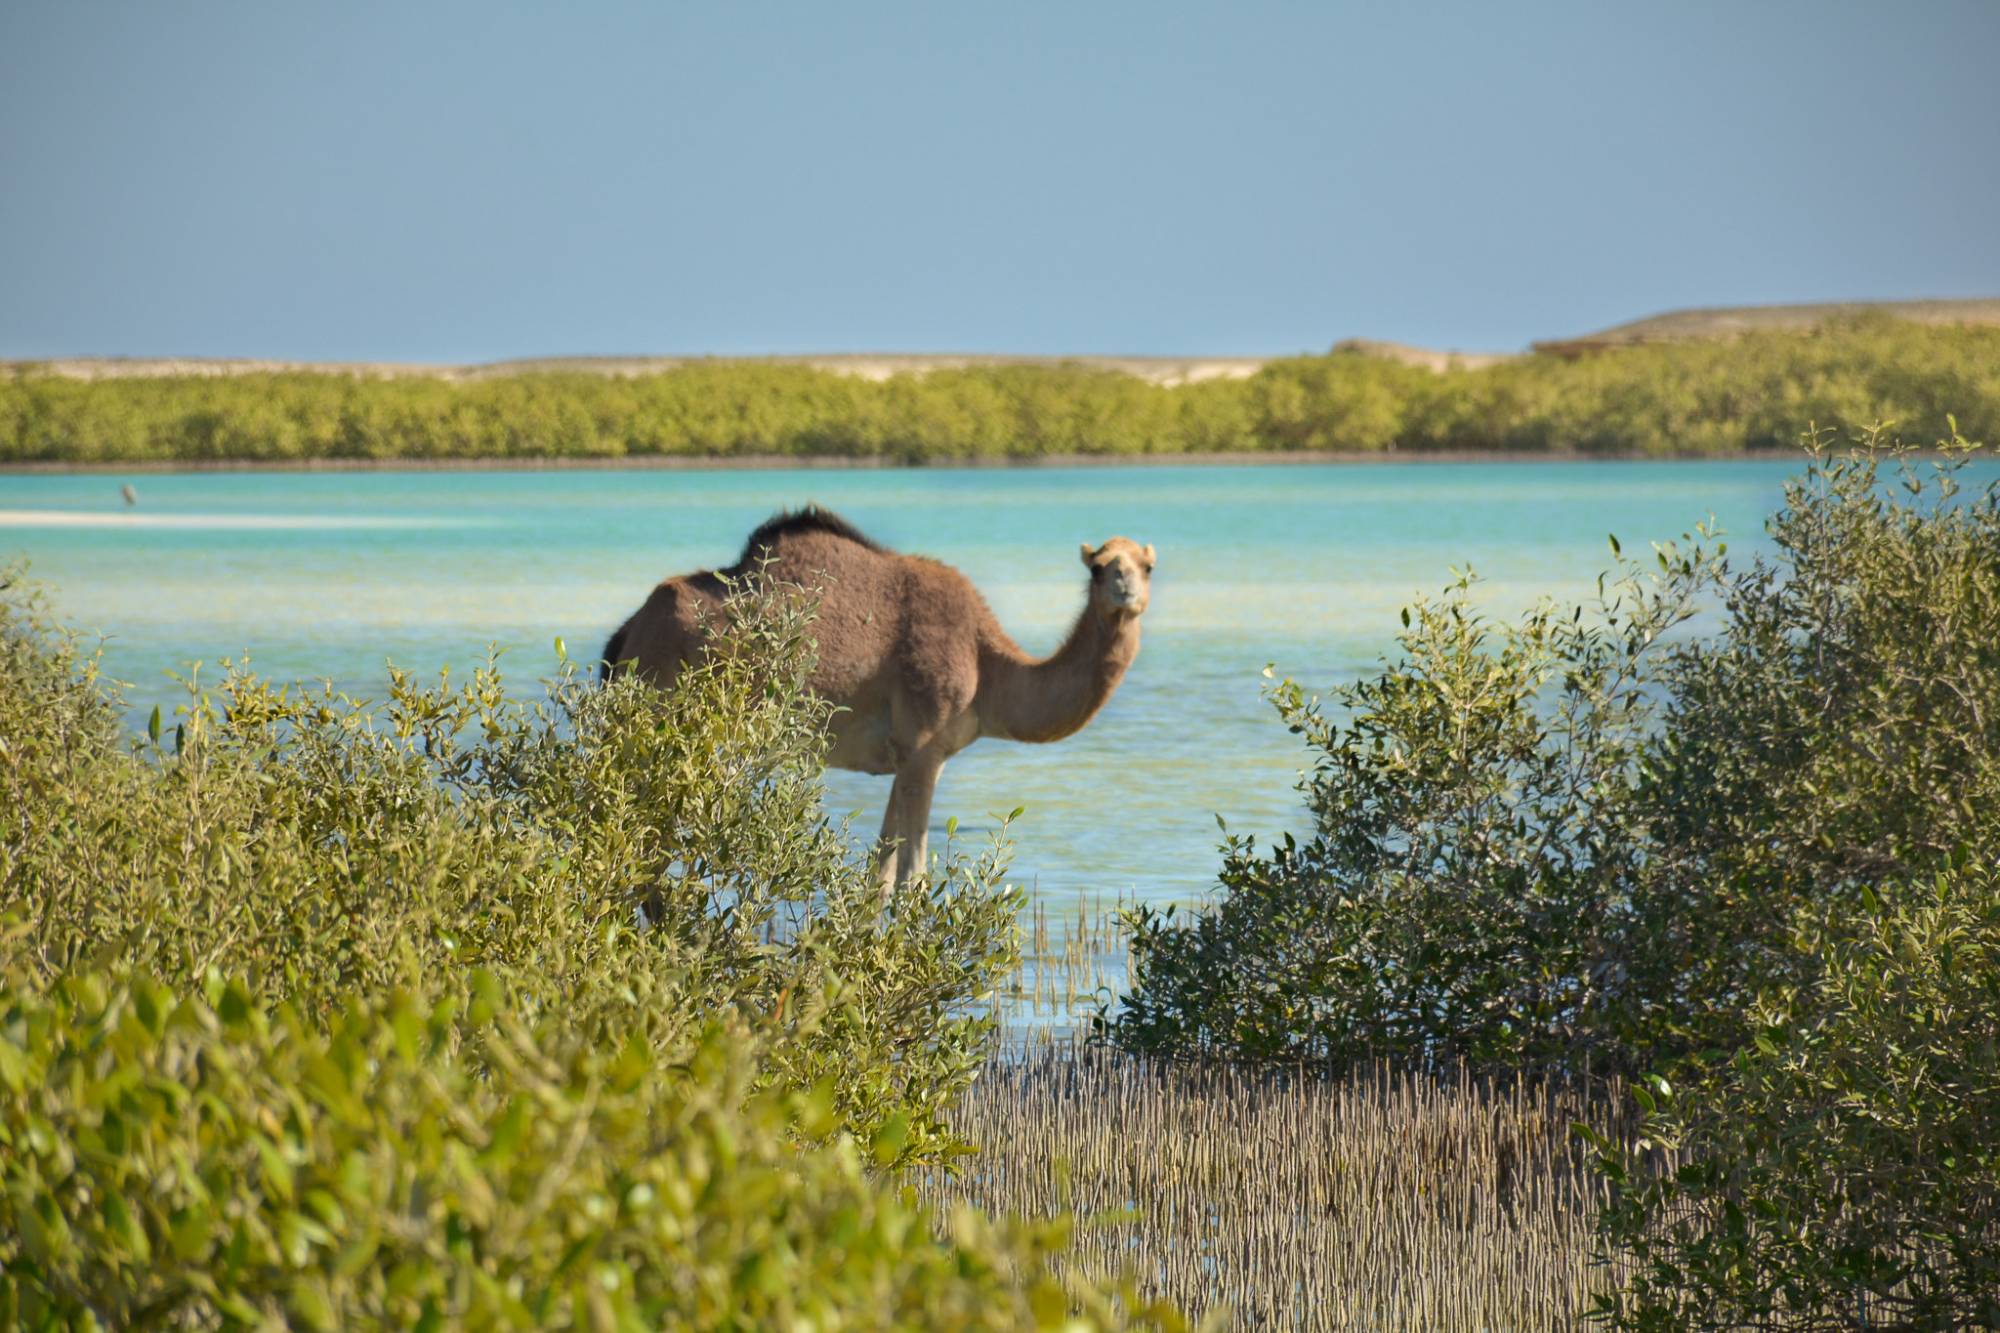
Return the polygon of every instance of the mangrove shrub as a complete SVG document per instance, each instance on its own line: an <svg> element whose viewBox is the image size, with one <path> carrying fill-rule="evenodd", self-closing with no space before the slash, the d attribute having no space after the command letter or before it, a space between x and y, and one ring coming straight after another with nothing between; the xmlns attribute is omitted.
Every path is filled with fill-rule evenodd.
<svg viewBox="0 0 2000 1333"><path fill-rule="evenodd" d="M1280 714L1316 753L1305 791L1316 822L1308 840L1228 841L1218 902L1190 916L1140 908L1132 917L1133 992L1101 1028L1116 1043L1146 1053L1344 1066L1375 1059L1512 1076L1525 1071L1627 1075L1645 1122L1640 1143L1596 1142L1612 1188L1602 1234L1630 1282L1605 1298L1604 1316L1630 1327L1946 1328L1993 1324L2000 1304L2000 739L2000 492L1960 490L1961 438L1931 465L1884 457L1876 437L1851 455L1815 449L1768 528L1775 552L1740 567L1704 532L1656 550L1651 570L1625 560L1588 606L1541 606L1513 625L1490 622L1470 603L1468 581L1407 613L1400 657L1321 704L1286 681L1272 690Z"/></svg>
<svg viewBox="0 0 2000 1333"><path fill-rule="evenodd" d="M780 589L739 599L703 662L665 693L628 681L600 687L567 665L532 704L510 697L492 663L463 683L393 674L380 705L269 683L238 663L134 738L88 647L52 628L18 583L0 597L0 1320L27 1327L174 1327L284 1323L322 1327L1031 1327L1120 1323L1138 1306L1060 1271L1056 1230L937 1219L903 1200L893 1181L906 1168L941 1169L964 1150L941 1117L994 1044L982 1000L1014 961L1017 891L1003 887L997 848L883 898L819 802L824 710L802 687L812 663L809 601Z"/></svg>
<svg viewBox="0 0 2000 1333"><path fill-rule="evenodd" d="M813 1037L773 1048L802 1085L837 1073L844 1105L867 1120L906 1114L914 1152L936 1146L936 1112L974 1071L991 1041L991 1021L971 1009L1013 959L1015 891L1001 885L994 856L973 860L888 904L823 813L819 793L824 710L802 687L811 664L810 607L801 596L745 599L701 667L664 695L634 682L601 687L568 665L532 704L510 696L492 663L461 683L393 672L379 707L318 690L276 686L238 663L210 688L195 677L177 718L152 717L149 738L128 742L81 646L36 624L21 597L5 602L0 664L0 909L19 908L33 927L13 947L50 973L91 958L116 958L175 986L197 985L213 966L245 976L261 996L319 1013L398 985L445 986L474 966L500 973L528 1004L583 1030L643 1028L665 1043L704 1016L735 1010Z"/></svg>
<svg viewBox="0 0 2000 1333"><path fill-rule="evenodd" d="M1882 457L1868 450L1845 456L1816 450L1769 526L1773 555L1732 566L1723 543L1700 531L1657 549L1649 566L1625 558L1589 606L1542 605L1512 625L1489 621L1472 602L1470 580L1406 612L1400 656L1375 677L1337 688L1328 706L1285 681L1271 691L1281 717L1315 755L1304 792L1316 826L1306 841L1228 841L1218 902L1193 916L1139 909L1134 915L1134 988L1108 1032L1132 1050L1344 1065L1372 1057L1513 1071L1525 1066L1635 1074L1698 1051L1740 1046L1751 1001L1767 985L1810 983L1820 964L1793 941L1800 918L1865 888L1925 878L1958 854L2000 851L2000 544L2000 498L1959 492L1957 454L1884 472Z"/></svg>
<svg viewBox="0 0 2000 1333"><path fill-rule="evenodd" d="M1806 333L1763 331L1732 340L1630 347L1573 360L1544 353L1442 374L1351 351L1273 360L1249 378L1170 387L1083 365L979 367L898 375L880 383L797 365L703 362L626 378L570 372L496 374L459 382L416 376L377 378L302 372L74 380L27 368L0 374L0 461L78 462L839 457L900 461L1318 450L1358 453L1505 450L1647 455L1718 454L1786 447L1802 419L1849 431L1892 419L1921 439L1944 434L1950 408L1976 437L2000 434L2000 329L1936 327L1865 317Z"/></svg>
<svg viewBox="0 0 2000 1333"><path fill-rule="evenodd" d="M1601 1228L1631 1272L1626 1288L1605 1298L1602 1314L1631 1328L1951 1329L2000 1326L2000 877L1988 861L1949 868L1934 880L1863 892L1799 923L1796 948L1817 964L1812 981L1764 988L1746 1015L1751 1036L1726 1061L1688 1067L1676 1082L1656 1078L1647 1090L1645 1136L1633 1149L1598 1139L1602 1164L1615 1185Z"/></svg>
<svg viewBox="0 0 2000 1333"><path fill-rule="evenodd" d="M121 969L7 982L0 990L0 1316L12 1328L255 1326L318 1328L1033 1328L1121 1326L1127 1317L1113 1293L1060 1278L1061 1225L996 1225L962 1210L939 1241L928 1216L870 1174L895 1159L896 1143L825 1137L837 1121L826 1094L760 1094L745 1034L714 1026L696 1034L670 1062L636 1032L620 1042L528 1018L491 973L470 972L467 1004L427 1002L405 990L350 1001L325 1019L260 1001L254 989L215 973L190 994Z"/></svg>

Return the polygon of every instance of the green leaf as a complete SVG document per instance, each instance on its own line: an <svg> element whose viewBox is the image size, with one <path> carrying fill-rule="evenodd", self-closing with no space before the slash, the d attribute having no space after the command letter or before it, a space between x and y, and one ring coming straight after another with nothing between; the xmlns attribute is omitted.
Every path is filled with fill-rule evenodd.
<svg viewBox="0 0 2000 1333"><path fill-rule="evenodd" d="M4 1083L8 1090L17 1093L27 1087L32 1076L32 1065L25 1051L15 1045L4 1033L0 1033L0 1083Z"/></svg>
<svg viewBox="0 0 2000 1333"><path fill-rule="evenodd" d="M247 1022L254 1011L254 999L240 981L231 979L224 986L215 1007L216 1015L223 1023L232 1026L239 1026Z"/></svg>
<svg viewBox="0 0 2000 1333"><path fill-rule="evenodd" d="M125 1258L143 1264L151 1260L152 1248L146 1232L133 1216L123 1197L115 1192L106 1196L103 1207L106 1230L125 1246Z"/></svg>
<svg viewBox="0 0 2000 1333"><path fill-rule="evenodd" d="M208 1204L197 1203L175 1214L170 1223L169 1234L175 1256L183 1262L192 1262L204 1258L209 1252L211 1244L210 1229L212 1214Z"/></svg>
<svg viewBox="0 0 2000 1333"><path fill-rule="evenodd" d="M909 1121L903 1113L899 1112L886 1118L871 1136L870 1146L871 1154L878 1165L885 1166L893 1163L909 1138Z"/></svg>
<svg viewBox="0 0 2000 1333"><path fill-rule="evenodd" d="M1572 1134L1601 1151L1608 1151L1610 1147L1609 1142L1602 1133L1583 1121L1572 1121L1570 1127Z"/></svg>
<svg viewBox="0 0 2000 1333"><path fill-rule="evenodd" d="M494 1127L487 1146L479 1155L481 1165L496 1171L505 1171L510 1167L529 1121L532 1108L523 1096L512 1099Z"/></svg>
<svg viewBox="0 0 2000 1333"><path fill-rule="evenodd" d="M290 1203L294 1194L295 1175L292 1165L286 1159L283 1148L260 1133L253 1138L265 1183L276 1197Z"/></svg>
<svg viewBox="0 0 2000 1333"><path fill-rule="evenodd" d="M337 1327L340 1322L324 1279L317 1274L309 1274L301 1277L293 1286L288 1304L290 1313L306 1326L317 1329L331 1329Z"/></svg>

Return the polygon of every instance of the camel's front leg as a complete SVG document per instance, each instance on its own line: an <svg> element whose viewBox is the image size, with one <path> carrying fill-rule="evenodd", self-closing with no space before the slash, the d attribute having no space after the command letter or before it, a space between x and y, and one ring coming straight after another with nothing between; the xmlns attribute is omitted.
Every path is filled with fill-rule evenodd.
<svg viewBox="0 0 2000 1333"><path fill-rule="evenodd" d="M912 770L904 807L904 835L897 852L897 883L906 883L928 870L928 828L935 790L944 762L941 757L930 756L919 760Z"/></svg>
<svg viewBox="0 0 2000 1333"><path fill-rule="evenodd" d="M886 903L896 882L898 857L903 835L902 808L905 789L904 779L900 770L892 784L885 808L880 835L875 850L875 871L879 880L882 900Z"/></svg>
<svg viewBox="0 0 2000 1333"><path fill-rule="evenodd" d="M885 899L896 885L907 883L928 866L928 823L934 792L944 762L940 756L920 752L899 766L884 816L881 840L877 850L877 867Z"/></svg>

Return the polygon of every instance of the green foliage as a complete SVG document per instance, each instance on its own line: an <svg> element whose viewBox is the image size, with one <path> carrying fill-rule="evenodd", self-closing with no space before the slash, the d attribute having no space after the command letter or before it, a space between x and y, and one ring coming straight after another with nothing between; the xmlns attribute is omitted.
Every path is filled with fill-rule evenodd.
<svg viewBox="0 0 2000 1333"><path fill-rule="evenodd" d="M1819 969L1818 951L1795 946L1797 924L1856 900L1865 889L1927 879L1964 854L1989 861L2000 854L2000 676L2000 490L1961 494L1953 462L1970 448L1954 431L1936 467L1905 466L1886 479L1865 459L1823 461L1788 489L1788 503L1769 523L1778 559L1719 581L1723 628L1666 653L1657 678L1662 697L1657 730L1638 767L1628 807L1645 835L1646 859L1630 890L1631 930L1646 947L1629 949L1628 990L1659 1001L1634 1019L1638 1043L1659 1051L1734 1049L1747 1041L1746 1004L1763 987L1809 985Z"/></svg>
<svg viewBox="0 0 2000 1333"><path fill-rule="evenodd" d="M936 1116L990 1047L992 1022L970 1010L1012 962L1017 891L1000 887L997 854L957 864L935 884L900 892L883 912L878 888L819 807L823 709L807 693L809 606L798 596L744 600L702 667L666 696L631 681L602 689L568 666L533 707L507 697L491 665L468 682L421 685L397 671L379 711L330 694L277 689L239 665L212 691L190 681L190 702L137 754L119 737L77 645L50 639L8 603L0 694L1 902L34 922L19 946L50 974L92 958L113 958L185 987L217 966L245 975L258 993L317 1013L399 985L447 986L474 965L502 974L531 1008L551 1008L583 1032L639 1027L665 1045L710 1014L740 1010L798 1037L772 1044L771 1068L801 1086L836 1075L844 1110L866 1126L902 1115L911 1157L944 1150Z"/></svg>
<svg viewBox="0 0 2000 1333"><path fill-rule="evenodd" d="M2000 489L1964 495L1955 475L1967 443L1954 432L1942 461L1882 474L1880 440L1845 458L1819 449L1769 525L1776 556L1736 569L1704 535L1657 549L1651 572L1625 560L1588 607L1541 606L1515 625L1493 625L1469 604L1469 579L1406 615L1401 658L1322 705L1286 681L1272 689L1280 715L1318 754L1305 792L1318 824L1307 843L1228 841L1219 902L1189 919L1142 909L1133 915L1134 992L1102 1031L1143 1053L1353 1065L1368 1058L1514 1074L1533 1069L1630 1075L1650 1138L1636 1148L1594 1137L1615 1188L1602 1233L1631 1282L1601 1313L1628 1327L1942 1328L1994 1323L2000 1308L2000 819Z"/></svg>
<svg viewBox="0 0 2000 1333"><path fill-rule="evenodd" d="M1628 1287L1601 1312L1631 1328L1737 1327L1935 1329L2000 1326L2000 874L1988 863L1952 868L1932 882L1847 902L1801 924L1796 948L1819 965L1810 985L1770 987L1747 1015L1754 1035L1727 1061L1691 1072L1682 1086L1658 1085L1639 1151L1599 1142L1616 1189L1603 1230L1633 1265ZM1671 1169L1654 1170L1644 1151L1669 1153Z"/></svg>
<svg viewBox="0 0 2000 1333"><path fill-rule="evenodd" d="M891 1183L905 1169L942 1170L965 1150L941 1117L993 1048L994 1023L979 1007L1016 958L1017 891L1002 887L999 847L889 897L822 814L818 789L826 709L807 693L812 605L794 589L737 595L701 664L663 694L631 680L600 688L566 665L533 706L510 700L492 663L460 686L393 675L382 707L272 687L239 664L136 741L124 736L90 651L49 626L18 583L0 598L0 1308L12 1327L314 1325L319 1326L1041 1327L1175 1321L1053 1265L1062 1230L930 1218Z"/></svg>
<svg viewBox="0 0 2000 1333"><path fill-rule="evenodd" d="M703 363L633 378L537 372L453 383L419 376L377 379L306 373L74 381L27 369L0 378L0 461L403 459L832 456L903 460L1294 450L1358 452L1510 449L1627 454L1709 454L1782 447L1800 419L1848 430L1891 419L1920 439L1945 434L1947 405L1954 405L1973 435L2000 433L2000 329L1946 328L1864 318L1809 333L1757 333L1733 340L1636 347L1573 360L1543 354L1441 374L1351 352L1276 360L1248 379L1165 388L1128 375L1072 365L944 370L877 383L794 365Z"/></svg>
<svg viewBox="0 0 2000 1333"><path fill-rule="evenodd" d="M1286 681L1272 691L1281 716L1318 757L1305 791L1318 828L1306 843L1228 841L1219 902L1191 918L1141 909L1133 915L1134 990L1107 1031L1136 1051L1346 1064L1375 1057L1512 1072L1524 1066L1636 1074L1708 1048L1733 1049L1746 1038L1748 1002L1767 984L1809 985L1820 964L1792 939L1800 917L1873 885L1933 873L1957 851L2000 852L2000 708L2000 498L1957 494L1953 462L1902 470L1903 495L1888 493L1872 453L1843 458L1817 453L1770 526L1777 556L1736 571L1702 535L1657 551L1650 571L1627 559L1589 607L1540 606L1516 625L1491 624L1469 602L1469 580L1407 614L1401 656L1376 678L1336 689L1330 710Z"/></svg>
<svg viewBox="0 0 2000 1333"><path fill-rule="evenodd" d="M241 1326L437 1328L1042 1328L1122 1324L1124 1306L1102 1290L1062 1282L1052 1262L1065 1237L1060 1227L996 1226L961 1210L941 1244L925 1211L870 1178L894 1149L828 1133L835 1121L824 1094L756 1095L746 1032L710 1026L670 1058L638 1036L607 1045L559 1022L529 1019L490 973L473 972L470 1005L426 1002L405 991L350 1003L323 1019L260 1002L254 988L213 973L192 996L138 976L84 971L0 989L0 1318L14 1328Z"/></svg>
<svg viewBox="0 0 2000 1333"><path fill-rule="evenodd" d="M1287 680L1267 691L1287 726L1317 753L1304 791L1318 828L1305 844L1288 835L1264 851L1240 834L1227 837L1219 901L1191 917L1142 905L1129 912L1134 987L1106 1031L1116 1043L1138 1052L1351 1066L1374 1058L1507 1072L1525 1065L1566 1068L1609 1044L1615 1056L1632 1018L1629 991L1615 984L1625 965L1624 894L1643 853L1637 817L1626 809L1632 777L1658 713L1648 682L1665 635L1689 619L1716 572L1712 554L1699 547L1662 549L1663 575L1650 581L1631 566L1587 611L1544 604L1515 625L1494 625L1471 605L1472 577L1405 612L1401 659L1376 678L1336 687L1331 710Z"/></svg>

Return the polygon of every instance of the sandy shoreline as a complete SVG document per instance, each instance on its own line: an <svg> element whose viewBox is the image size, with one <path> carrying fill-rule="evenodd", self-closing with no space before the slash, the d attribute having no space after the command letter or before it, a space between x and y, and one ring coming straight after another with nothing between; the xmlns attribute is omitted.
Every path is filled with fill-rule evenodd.
<svg viewBox="0 0 2000 1333"><path fill-rule="evenodd" d="M1710 462L1782 460L1799 456L1793 449L1714 454L1687 453L1669 454L1458 450L1415 453L1313 451L1111 455L1061 455L1031 458L924 459L753 456L740 458L664 456L562 458L394 459L56 461L0 461L0 474L146 474L244 472L379 472L832 470L1086 468L1093 467L1354 465L1573 462Z"/></svg>

